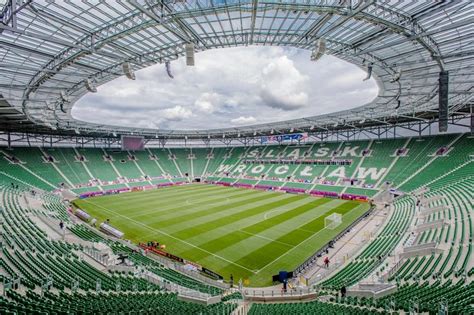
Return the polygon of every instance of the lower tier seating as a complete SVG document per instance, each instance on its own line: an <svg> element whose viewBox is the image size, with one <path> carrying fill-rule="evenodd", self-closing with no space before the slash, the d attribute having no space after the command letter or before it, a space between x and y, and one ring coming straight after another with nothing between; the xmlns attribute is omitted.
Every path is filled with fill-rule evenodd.
<svg viewBox="0 0 474 315"><path fill-rule="evenodd" d="M47 292L42 296L32 291L27 291L25 295L19 294L14 291L8 290L5 296L9 299L0 298L0 313L3 314L174 314L230 314L235 307L235 304L219 303L208 306L192 303L180 301L175 294L169 293L121 293L99 294L90 293L88 294L69 294L62 292L56 294Z"/></svg>

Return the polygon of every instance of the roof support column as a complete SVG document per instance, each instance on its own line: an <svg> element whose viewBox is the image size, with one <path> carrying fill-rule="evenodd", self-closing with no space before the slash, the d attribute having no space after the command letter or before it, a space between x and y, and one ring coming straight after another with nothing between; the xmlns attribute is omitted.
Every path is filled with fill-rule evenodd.
<svg viewBox="0 0 474 315"><path fill-rule="evenodd" d="M258 0L253 0L252 3L252 11L251 24L249 44L251 45L253 44L254 30L255 30L256 18L258 4Z"/></svg>

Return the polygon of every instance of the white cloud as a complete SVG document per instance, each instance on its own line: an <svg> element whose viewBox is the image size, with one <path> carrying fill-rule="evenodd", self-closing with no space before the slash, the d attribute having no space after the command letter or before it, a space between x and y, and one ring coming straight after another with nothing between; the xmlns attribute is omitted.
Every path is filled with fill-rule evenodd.
<svg viewBox="0 0 474 315"><path fill-rule="evenodd" d="M183 107L178 105L171 108L167 108L163 110L162 111L162 117L169 120L174 121L179 121L184 119L189 118L193 115L192 111Z"/></svg>
<svg viewBox="0 0 474 315"><path fill-rule="evenodd" d="M306 84L310 77L301 74L299 70L295 68L294 63L286 56L281 56L267 65L262 71L262 83L261 96L266 105L275 108L286 110L294 110L308 105L308 95L306 91L307 87Z"/></svg>
<svg viewBox="0 0 474 315"><path fill-rule="evenodd" d="M246 116L240 116L240 117L233 119L232 118L230 122L237 125L244 125L253 124L257 122L256 118L252 116L244 117Z"/></svg>
<svg viewBox="0 0 474 315"><path fill-rule="evenodd" d="M170 67L175 79L168 78L163 64L136 71L137 80L127 80L124 76L98 87L98 93L87 93L73 108L72 115L78 119L92 122L128 126L167 129L200 129L228 127L305 117L347 109L362 105L370 101L376 96L377 88L374 80L363 82L364 72L357 67L331 56L324 56L317 62L309 62L310 52L291 48L252 46L210 50L196 54L196 66L187 68L183 57L173 62Z"/></svg>
<svg viewBox="0 0 474 315"><path fill-rule="evenodd" d="M201 94L194 104L198 110L206 113L210 113L214 112L219 105L220 97L217 93L210 92L206 92Z"/></svg>

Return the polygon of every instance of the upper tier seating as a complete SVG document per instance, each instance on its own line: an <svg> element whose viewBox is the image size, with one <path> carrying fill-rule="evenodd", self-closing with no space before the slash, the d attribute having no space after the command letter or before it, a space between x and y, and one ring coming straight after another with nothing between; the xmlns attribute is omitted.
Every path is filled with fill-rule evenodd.
<svg viewBox="0 0 474 315"><path fill-rule="evenodd" d="M91 191L106 190L169 182L189 181L195 177L207 177L217 181L282 188L300 188L307 191L314 190L361 195L372 197L376 195L380 187L387 181L404 191L409 191L419 188L440 176L468 165L471 160L473 138L466 135L451 134L431 137L319 143L295 146L291 145L250 147L173 149L147 149L141 152L122 152L114 150L93 149L43 148L25 148L1 149L0 169L12 179L48 191L60 188L62 183L77 193ZM350 165L286 164L258 164L258 161L279 159L305 161L310 160L351 160ZM12 164L4 157L8 156L17 157L23 164ZM404 156L396 156L395 151L405 146L408 153ZM443 155L435 155L440 147L446 147L448 151ZM53 156L54 163L44 161L44 156ZM79 154L87 159L82 163L76 159ZM111 162L104 159L105 155L111 156ZM255 162L245 164L244 160ZM135 160L128 159L133 155ZM155 155L156 160L149 157Z"/></svg>

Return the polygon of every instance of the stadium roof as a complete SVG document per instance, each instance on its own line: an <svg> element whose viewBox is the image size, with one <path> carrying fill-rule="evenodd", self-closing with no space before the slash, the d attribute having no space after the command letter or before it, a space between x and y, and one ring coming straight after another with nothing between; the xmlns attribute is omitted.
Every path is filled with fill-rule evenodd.
<svg viewBox="0 0 474 315"><path fill-rule="evenodd" d="M277 132L352 127L398 121L435 118L438 114L438 80L440 71L449 71L449 105L451 114L463 111L472 103L474 75L474 7L473 1L373 1L321 0L290 1L246 0L194 0L154 1L142 0L94 1L90 0L48 1L9 0L0 14L0 122L2 130L89 134L132 133L177 137L197 137ZM379 95L370 103L351 110L293 120L235 128L192 131L143 129L93 124L73 119L70 114L73 104L88 91L86 84L97 86L123 75L123 64L128 63L136 70L158 63L163 63L185 56L185 43L193 43L196 51L217 48L247 45L278 45L313 50L321 38L326 47L323 52L353 63L368 71L372 67L372 74L379 86Z"/></svg>

